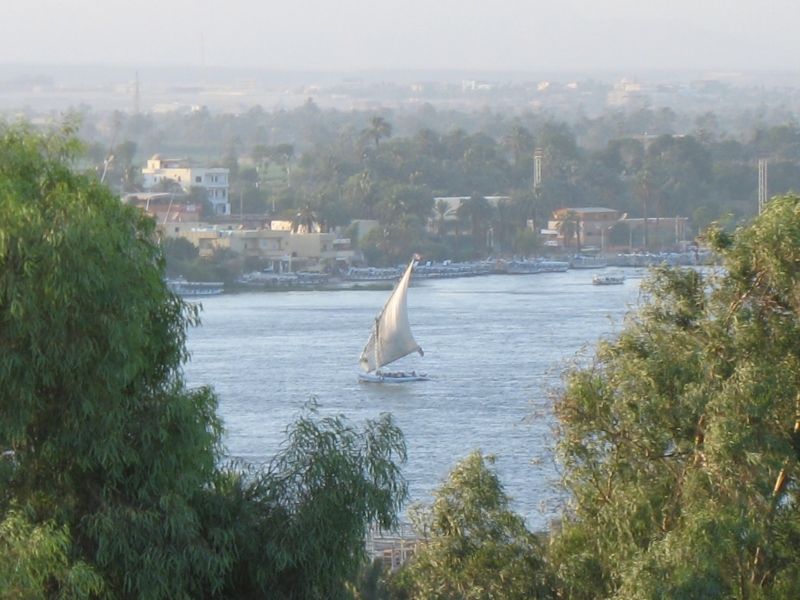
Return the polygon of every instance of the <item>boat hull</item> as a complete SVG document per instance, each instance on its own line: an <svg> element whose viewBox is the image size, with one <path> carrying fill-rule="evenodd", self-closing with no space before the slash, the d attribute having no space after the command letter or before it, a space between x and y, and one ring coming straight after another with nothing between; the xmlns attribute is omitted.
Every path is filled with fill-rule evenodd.
<svg viewBox="0 0 800 600"><path fill-rule="evenodd" d="M424 374L394 373L379 374L373 373L359 373L358 378L361 383L406 383L418 381L427 381L428 377Z"/></svg>
<svg viewBox="0 0 800 600"><path fill-rule="evenodd" d="M592 283L595 285L621 285L625 283L625 276L607 275L602 276L597 276L593 279Z"/></svg>

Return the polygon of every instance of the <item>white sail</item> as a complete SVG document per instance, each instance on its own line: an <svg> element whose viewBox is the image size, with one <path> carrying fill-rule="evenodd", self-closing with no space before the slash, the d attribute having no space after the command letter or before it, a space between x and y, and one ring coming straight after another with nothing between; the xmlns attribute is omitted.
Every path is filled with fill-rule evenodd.
<svg viewBox="0 0 800 600"><path fill-rule="evenodd" d="M390 296L381 313L376 318L372 333L360 357L360 363L367 372L373 371L391 363L415 351L422 355L423 351L414 339L408 321L406 296L413 269L413 260Z"/></svg>

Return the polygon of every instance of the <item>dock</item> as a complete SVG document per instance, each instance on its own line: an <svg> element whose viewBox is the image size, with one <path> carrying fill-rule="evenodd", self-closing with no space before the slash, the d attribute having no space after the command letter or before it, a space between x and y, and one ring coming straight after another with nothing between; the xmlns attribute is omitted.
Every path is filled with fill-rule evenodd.
<svg viewBox="0 0 800 600"><path fill-rule="evenodd" d="M367 553L373 560L380 559L389 570L396 570L414 555L420 547L426 543L425 539L419 535L410 523L400 523L397 529L391 532L385 532L373 526L369 530L365 541Z"/></svg>

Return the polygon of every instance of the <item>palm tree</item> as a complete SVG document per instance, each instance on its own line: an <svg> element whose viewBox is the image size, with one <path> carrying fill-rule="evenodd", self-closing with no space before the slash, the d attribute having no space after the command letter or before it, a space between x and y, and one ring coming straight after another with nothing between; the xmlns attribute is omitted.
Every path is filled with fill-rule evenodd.
<svg viewBox="0 0 800 600"><path fill-rule="evenodd" d="M440 237L445 234L447 227L447 221L454 217L454 211L449 203L441 197L436 203L434 208L437 227L437 232Z"/></svg>
<svg viewBox="0 0 800 600"><path fill-rule="evenodd" d="M272 151L272 158L276 160L282 167L286 175L286 179L287 187L291 187L291 161L294 155L294 145L287 143L282 143L274 147Z"/></svg>
<svg viewBox="0 0 800 600"><path fill-rule="evenodd" d="M305 200L297 210L293 223L292 231L298 233L309 233L313 232L316 223L318 219L317 210L310 200Z"/></svg>
<svg viewBox="0 0 800 600"><path fill-rule="evenodd" d="M479 248L483 248L483 242L485 238L487 226L491 219L493 208L487 199L482 194L474 193L469 199L462 201L458 211L464 212L464 217L469 220L471 226L473 239L473 247L477 253Z"/></svg>
<svg viewBox="0 0 800 600"><path fill-rule="evenodd" d="M354 210L360 215L367 219L375 219L375 207L379 200L378 187L371 177L370 172L365 170L350 177L346 183L346 190L349 192Z"/></svg>
<svg viewBox="0 0 800 600"><path fill-rule="evenodd" d="M363 133L368 137L374 141L376 150L379 150L379 141L383 138L387 138L391 136L392 126L382 117L375 115L370 117L368 126Z"/></svg>
<svg viewBox="0 0 800 600"><path fill-rule="evenodd" d="M497 203L492 227L497 232L496 239L498 240L501 254L503 253L506 247L506 242L511 236L514 230L514 208L511 202L501 198Z"/></svg>
<svg viewBox="0 0 800 600"><path fill-rule="evenodd" d="M514 158L514 164L517 165L522 153L531 149L534 145L534 139L532 134L524 127L520 125L514 125L509 132L502 139L502 145L512 151Z"/></svg>
<svg viewBox="0 0 800 600"><path fill-rule="evenodd" d="M580 239L579 235L580 221L580 217L576 211L571 209L566 212L558 225L558 232L563 237L566 248L570 246L573 237L577 237L577 242L578 250L580 250Z"/></svg>

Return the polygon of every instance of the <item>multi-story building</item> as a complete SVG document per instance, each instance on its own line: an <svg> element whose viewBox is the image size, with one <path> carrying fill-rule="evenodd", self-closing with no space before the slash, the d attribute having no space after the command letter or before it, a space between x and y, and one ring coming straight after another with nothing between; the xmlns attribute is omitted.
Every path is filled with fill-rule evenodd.
<svg viewBox="0 0 800 600"><path fill-rule="evenodd" d="M592 246L602 251L608 243L610 230L620 219L619 211L601 207L587 207L585 208L562 208L554 211L553 218L548 225L548 233L554 236L559 245L566 246L570 245L574 240L565 238L562 224L568 217L575 220L573 234L577 239L577 246L581 247Z"/></svg>
<svg viewBox="0 0 800 600"><path fill-rule="evenodd" d="M189 159L164 159L157 154L147 161L147 166L142 169L145 190L149 191L154 189L158 184L165 180L170 180L179 184L183 190L187 191L199 187L204 189L207 201L211 203L215 214L230 215L229 188L229 169L222 167L199 167L191 165Z"/></svg>
<svg viewBox="0 0 800 600"><path fill-rule="evenodd" d="M228 248L247 258L257 258L274 264L273 269L278 273L278 264L283 271L322 271L333 267L346 268L351 264L354 255L349 239L341 238L335 233L294 233L290 230L264 229L249 230L232 228L228 229L196 223L194 227L186 227L179 232L180 236L186 238L199 248L200 256L211 256L216 249Z"/></svg>

